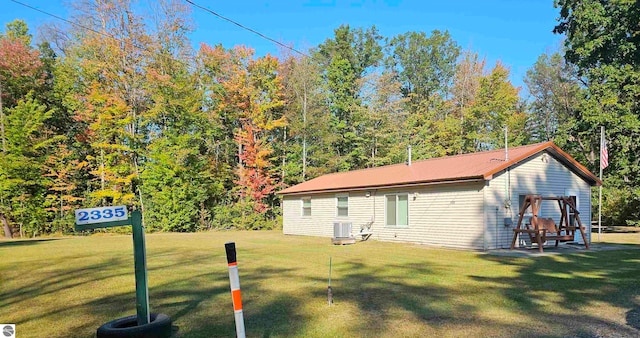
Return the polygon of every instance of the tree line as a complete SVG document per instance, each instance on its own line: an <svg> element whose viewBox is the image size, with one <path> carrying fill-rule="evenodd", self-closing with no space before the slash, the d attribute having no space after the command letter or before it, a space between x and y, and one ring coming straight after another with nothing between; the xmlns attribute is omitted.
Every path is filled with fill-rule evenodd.
<svg viewBox="0 0 640 338"><path fill-rule="evenodd" d="M555 32L566 35L564 51L541 55L525 76L528 95L509 81L509 67L499 62L491 66L474 51L462 49L447 31L411 32L384 38L375 27L362 28L343 25L335 29L332 36L303 55L281 52L281 57L259 56L248 46L229 48L203 43L195 50L188 38L192 29L189 8L183 1L163 0L144 10L128 0L74 2L74 19L80 26L43 26L37 44L23 21L9 22L0 36L0 219L6 234L29 236L72 232L75 208L123 204L143 210L146 228L161 231L195 231L214 228L271 229L281 224L277 190L327 173L392 164L406 160L408 144L414 148L413 157L419 159L466 153L503 147L505 126L510 146L553 140L595 172L598 165L599 125L607 126L611 167L605 172L605 215L610 223L638 219L639 204L637 147L639 90L638 5L604 1L558 1L561 16ZM608 26L604 33L588 28L595 24Z"/></svg>

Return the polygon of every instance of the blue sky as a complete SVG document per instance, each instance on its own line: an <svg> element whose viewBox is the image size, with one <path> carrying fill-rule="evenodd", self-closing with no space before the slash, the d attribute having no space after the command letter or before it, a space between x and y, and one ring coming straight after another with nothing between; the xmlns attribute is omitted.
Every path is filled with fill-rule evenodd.
<svg viewBox="0 0 640 338"><path fill-rule="evenodd" d="M516 86L523 86L522 79L539 55L559 48L562 37L551 33L559 13L553 6L553 0L452 0L446 1L420 0L279 0L223 0L217 1L195 0L193 1L285 44L293 44L296 49L306 50L317 45L333 35L333 30L343 23L355 27L368 27L374 24L383 36L390 37L410 31L448 30L461 47L477 51L491 66L499 59L511 69L511 79ZM269 53L279 56L281 47L199 9L193 8L193 15L196 31L190 36L195 47L204 42L213 45L220 43L227 47L241 44L253 47L258 55ZM37 37L37 27L44 23L57 21L55 19L16 4L8 0L0 0L0 21L3 25L16 18L24 19ZM30 0L19 0L25 3L63 17L68 17L67 1L55 0L46 1ZM142 0L141 6L145 5L147 0Z"/></svg>

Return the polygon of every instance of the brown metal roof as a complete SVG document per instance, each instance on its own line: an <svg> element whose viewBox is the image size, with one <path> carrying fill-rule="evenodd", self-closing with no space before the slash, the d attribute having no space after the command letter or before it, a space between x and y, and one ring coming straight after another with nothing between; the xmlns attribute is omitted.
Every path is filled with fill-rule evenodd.
<svg viewBox="0 0 640 338"><path fill-rule="evenodd" d="M543 151L547 152L593 186L601 185L601 181L586 168L550 141L524 146L509 148L509 161L504 161L504 149L415 161L410 166L405 163L324 175L285 189L278 193L283 195L292 194L343 191L373 188L440 183L465 180L489 180L496 174L522 161Z"/></svg>

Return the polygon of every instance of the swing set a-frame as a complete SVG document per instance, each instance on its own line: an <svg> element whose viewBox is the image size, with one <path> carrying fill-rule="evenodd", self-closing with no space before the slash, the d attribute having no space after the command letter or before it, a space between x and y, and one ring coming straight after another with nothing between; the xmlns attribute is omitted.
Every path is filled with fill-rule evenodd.
<svg viewBox="0 0 640 338"><path fill-rule="evenodd" d="M576 231L580 232L586 249L590 249L585 232L585 228L581 222L574 198L569 196L553 197L543 197L539 195L526 195L520 211L517 226L514 230L514 233L510 249L514 249L519 234L524 233L528 234L532 244L537 242L539 252L543 253L543 246L546 241L551 241L555 240L555 248L561 242L574 241ZM561 215L559 224L557 226L552 218L540 218L539 214L542 201L556 201L560 210ZM525 213L531 207L530 220L525 220Z"/></svg>

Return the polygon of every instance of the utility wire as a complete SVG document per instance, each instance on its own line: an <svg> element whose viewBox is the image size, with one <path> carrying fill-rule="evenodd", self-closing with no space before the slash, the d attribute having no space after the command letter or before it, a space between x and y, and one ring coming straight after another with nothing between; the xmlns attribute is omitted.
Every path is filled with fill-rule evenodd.
<svg viewBox="0 0 640 338"><path fill-rule="evenodd" d="M100 35L123 43L128 43L120 39L110 34L98 31L89 27L85 26L73 21L64 18L54 14L50 13L17 0L9 0L15 3L25 7L31 9L49 16L65 22L82 29L87 30ZM134 43L129 43L139 49L149 52L152 52L143 46L138 45Z"/></svg>
<svg viewBox="0 0 640 338"><path fill-rule="evenodd" d="M103 32L101 32L90 27L85 26L73 21L64 18L57 15L53 14L17 0L9 0L15 3L25 7L49 16L57 19L79 28L89 31L102 36L116 41L125 44L129 44L134 47L140 50L153 54L153 51L146 47L135 43L125 41L113 35ZM176 59L178 63L188 64L182 60Z"/></svg>
<svg viewBox="0 0 640 338"><path fill-rule="evenodd" d="M148 48L130 42L126 42L110 34L98 31L94 29L64 18L55 14L51 13L17 0L10 0L10 1L22 6L62 21L74 26L123 43L129 43L137 48L152 53ZM296 49L286 45L263 34L245 26L237 22L223 16L207 8L197 4L190 0L186 0L187 2L196 7L208 12L241 28L249 31L259 36L303 56L309 57L309 55Z"/></svg>
<svg viewBox="0 0 640 338"><path fill-rule="evenodd" d="M241 24L214 11L201 5L197 4L190 0L184 0L193 6L203 10L219 18L229 22L243 29L253 33L263 38L276 44L299 54L303 56L309 57L309 55L294 48L284 44L257 31Z"/></svg>

